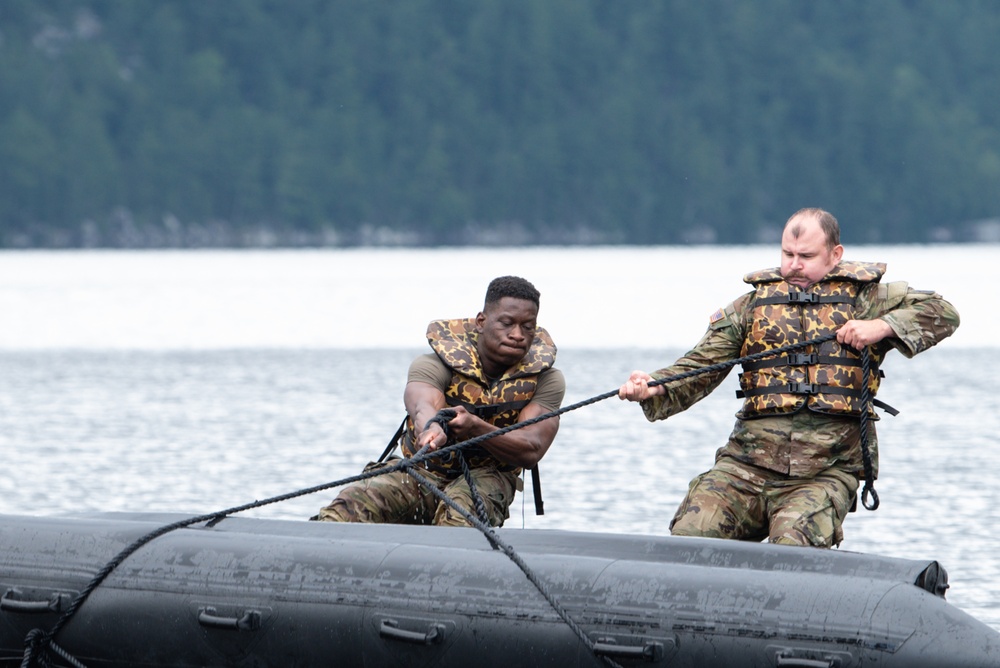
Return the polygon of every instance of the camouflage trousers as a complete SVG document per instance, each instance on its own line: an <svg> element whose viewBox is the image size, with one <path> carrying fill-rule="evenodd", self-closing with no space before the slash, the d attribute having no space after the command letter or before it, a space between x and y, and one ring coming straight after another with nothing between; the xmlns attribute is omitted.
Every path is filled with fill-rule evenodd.
<svg viewBox="0 0 1000 668"><path fill-rule="evenodd" d="M724 458L709 471L696 477L690 484L688 493L669 526L673 535L699 536L754 541L768 539L771 543L828 548L843 541L842 523L853 505L859 483L855 475L834 469L829 469L810 479L792 479L777 473Z"/></svg>
<svg viewBox="0 0 1000 668"><path fill-rule="evenodd" d="M471 526L467 519L442 501L414 477L403 471L395 471L355 483L344 488L330 504L324 507L314 519L325 521L435 525L448 526ZM477 491L483 502L490 526L501 526L509 516L508 509L521 482L516 472L503 472L491 467L471 468L471 474ZM473 516L478 517L473 497L464 475L455 476L418 467L416 471ZM366 472L398 462L394 459L382 464L372 463L365 467Z"/></svg>

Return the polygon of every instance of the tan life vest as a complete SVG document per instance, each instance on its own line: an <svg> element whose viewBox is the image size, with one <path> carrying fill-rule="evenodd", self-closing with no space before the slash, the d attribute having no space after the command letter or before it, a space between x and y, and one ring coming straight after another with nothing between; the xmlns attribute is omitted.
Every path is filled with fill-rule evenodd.
<svg viewBox="0 0 1000 668"><path fill-rule="evenodd" d="M475 319L435 320L428 326L427 337L431 347L444 364L452 370L452 378L444 394L449 406L461 406L493 425L501 428L516 423L521 411L533 398L540 373L553 366L557 349L545 328L537 327L535 337L524 358L491 384L483 372L477 349L478 336ZM504 471L519 471L519 467L512 466L501 462L479 445L463 449L462 453L470 467L491 466ZM457 457L428 459L428 468L460 474L461 468ZM408 417L406 437L403 441L403 452L408 458L414 454L412 447L415 431L412 419Z"/></svg>
<svg viewBox="0 0 1000 668"><path fill-rule="evenodd" d="M879 263L841 262L822 280L804 290L785 281L776 268L748 274L743 280L756 288L747 316L748 326L741 357L825 336L834 332L847 321L856 317L855 303L862 286L880 281L886 265ZM863 381L863 370L860 355L853 349L832 339L817 346L808 346L791 353L744 363L738 396L745 399L738 417L745 419L794 413L805 407L817 413L860 416ZM879 387L881 374L878 368L885 353L872 353L868 388L873 398Z"/></svg>

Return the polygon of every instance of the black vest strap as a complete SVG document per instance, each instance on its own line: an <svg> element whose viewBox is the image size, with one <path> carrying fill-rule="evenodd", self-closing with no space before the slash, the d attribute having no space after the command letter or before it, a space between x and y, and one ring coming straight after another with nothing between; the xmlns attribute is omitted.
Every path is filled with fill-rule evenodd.
<svg viewBox="0 0 1000 668"><path fill-rule="evenodd" d="M796 366L822 364L831 364L847 366L861 366L861 359L843 356L826 356L813 353L795 353L790 355L755 361L742 362L743 371L751 371L763 368L782 366Z"/></svg>
<svg viewBox="0 0 1000 668"><path fill-rule="evenodd" d="M872 402L875 406L880 408L889 414L893 416L898 415L900 411L880 400L873 398Z"/></svg>
<svg viewBox="0 0 1000 668"><path fill-rule="evenodd" d="M399 427L388 443L382 454L377 461L381 463L395 450L406 427L407 419L405 415Z"/></svg>
<svg viewBox="0 0 1000 668"><path fill-rule="evenodd" d="M533 495L536 515L544 515L544 504L542 499L542 495L539 470L537 464L531 468Z"/></svg>
<svg viewBox="0 0 1000 668"><path fill-rule="evenodd" d="M737 398L744 398L748 396L757 396L767 394L796 394L807 395L824 393L829 394L834 394L859 398L863 396L861 392L853 389L828 386L812 383L789 383L782 385L736 391ZM873 398L872 403L894 417L899 414L898 410L880 400Z"/></svg>
<svg viewBox="0 0 1000 668"><path fill-rule="evenodd" d="M531 400L514 401L488 405L476 405L465 403L459 399L447 396L446 401L449 406L461 406L470 412L485 420L489 420L496 415L504 412L513 411L519 411L529 404Z"/></svg>
<svg viewBox="0 0 1000 668"><path fill-rule="evenodd" d="M784 366L800 366L824 364L861 367L863 362L858 358L842 356L826 356L813 353L796 353L785 356L755 361L750 361L742 363L743 372L753 371L765 368ZM885 374L876 363L871 362L872 371L879 374L879 378L884 378Z"/></svg>
<svg viewBox="0 0 1000 668"><path fill-rule="evenodd" d="M737 398L743 398L750 396L757 396L769 394L793 394L810 395L823 393L855 397L861 397L861 392L853 389L836 387L804 382L792 382L781 385L754 388L747 390L737 390Z"/></svg>

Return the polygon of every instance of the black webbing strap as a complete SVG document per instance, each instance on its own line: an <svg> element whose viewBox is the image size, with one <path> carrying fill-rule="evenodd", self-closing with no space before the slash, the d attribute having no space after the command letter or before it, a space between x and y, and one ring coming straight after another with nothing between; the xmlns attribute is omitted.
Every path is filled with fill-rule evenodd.
<svg viewBox="0 0 1000 668"><path fill-rule="evenodd" d="M407 416L404 416L403 420L393 436L392 437L381 455L377 461L381 463L395 450L398 445L400 438L404 432L407 420Z"/></svg>
<svg viewBox="0 0 1000 668"><path fill-rule="evenodd" d="M813 353L796 353L775 358L744 363L742 367L744 372L765 368L784 366L796 366L824 364L861 367L863 362L858 358L843 356L826 356Z"/></svg>
<svg viewBox="0 0 1000 668"><path fill-rule="evenodd" d="M862 397L861 391L850 389L805 382L790 382L785 384L742 390L737 390L737 398L744 398L750 396L758 396L768 394L799 394L803 395L826 394L833 394L854 397Z"/></svg>
<svg viewBox="0 0 1000 668"><path fill-rule="evenodd" d="M842 295L829 295L823 296L808 292L796 291L792 291L785 295L758 298L754 300L753 305L782 304L828 304L835 303L854 304L854 298Z"/></svg>
<svg viewBox="0 0 1000 668"><path fill-rule="evenodd" d="M496 415L505 412L518 412L530 403L530 400L520 400L488 405L480 405L468 404L454 397L446 397L447 404L452 407L461 406L469 412L474 414L483 419L488 421Z"/></svg>
<svg viewBox="0 0 1000 668"><path fill-rule="evenodd" d="M883 410L891 416L895 416L899 414L899 410L876 398L872 398L871 403L875 406Z"/></svg>
<svg viewBox="0 0 1000 668"><path fill-rule="evenodd" d="M532 485L536 515L544 515L544 503L543 503L538 464L530 469L532 478Z"/></svg>
<svg viewBox="0 0 1000 668"><path fill-rule="evenodd" d="M802 395L823 394L833 394L858 398L864 398L864 392L847 388L841 388L811 383L786 383L788 384L745 390L736 390L736 398L744 398L750 396L758 396L766 394L798 394ZM869 399L873 405L883 410L890 415L895 416L899 414L899 410L876 398Z"/></svg>
<svg viewBox="0 0 1000 668"><path fill-rule="evenodd" d="M741 365L744 373L761 369L785 366L804 366L822 364L861 367L864 363L858 358L842 356L826 356L815 353L795 353L786 356L756 361L749 361ZM872 373L877 373L880 378L885 378L885 374L874 360L870 362Z"/></svg>

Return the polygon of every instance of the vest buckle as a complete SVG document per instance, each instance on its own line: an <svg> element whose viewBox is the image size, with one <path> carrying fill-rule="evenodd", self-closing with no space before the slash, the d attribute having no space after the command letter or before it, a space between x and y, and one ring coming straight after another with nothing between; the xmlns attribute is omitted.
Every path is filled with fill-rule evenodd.
<svg viewBox="0 0 1000 668"><path fill-rule="evenodd" d="M790 291L788 295L788 303L792 304L815 303L819 303L820 299L818 294L799 291Z"/></svg>
<svg viewBox="0 0 1000 668"><path fill-rule="evenodd" d="M792 382L788 384L787 392L794 394L817 394L820 392L821 388L820 384L812 383Z"/></svg>
<svg viewBox="0 0 1000 668"><path fill-rule="evenodd" d="M819 363L819 355L816 353L794 353L787 356L786 361L788 365L814 365Z"/></svg>

